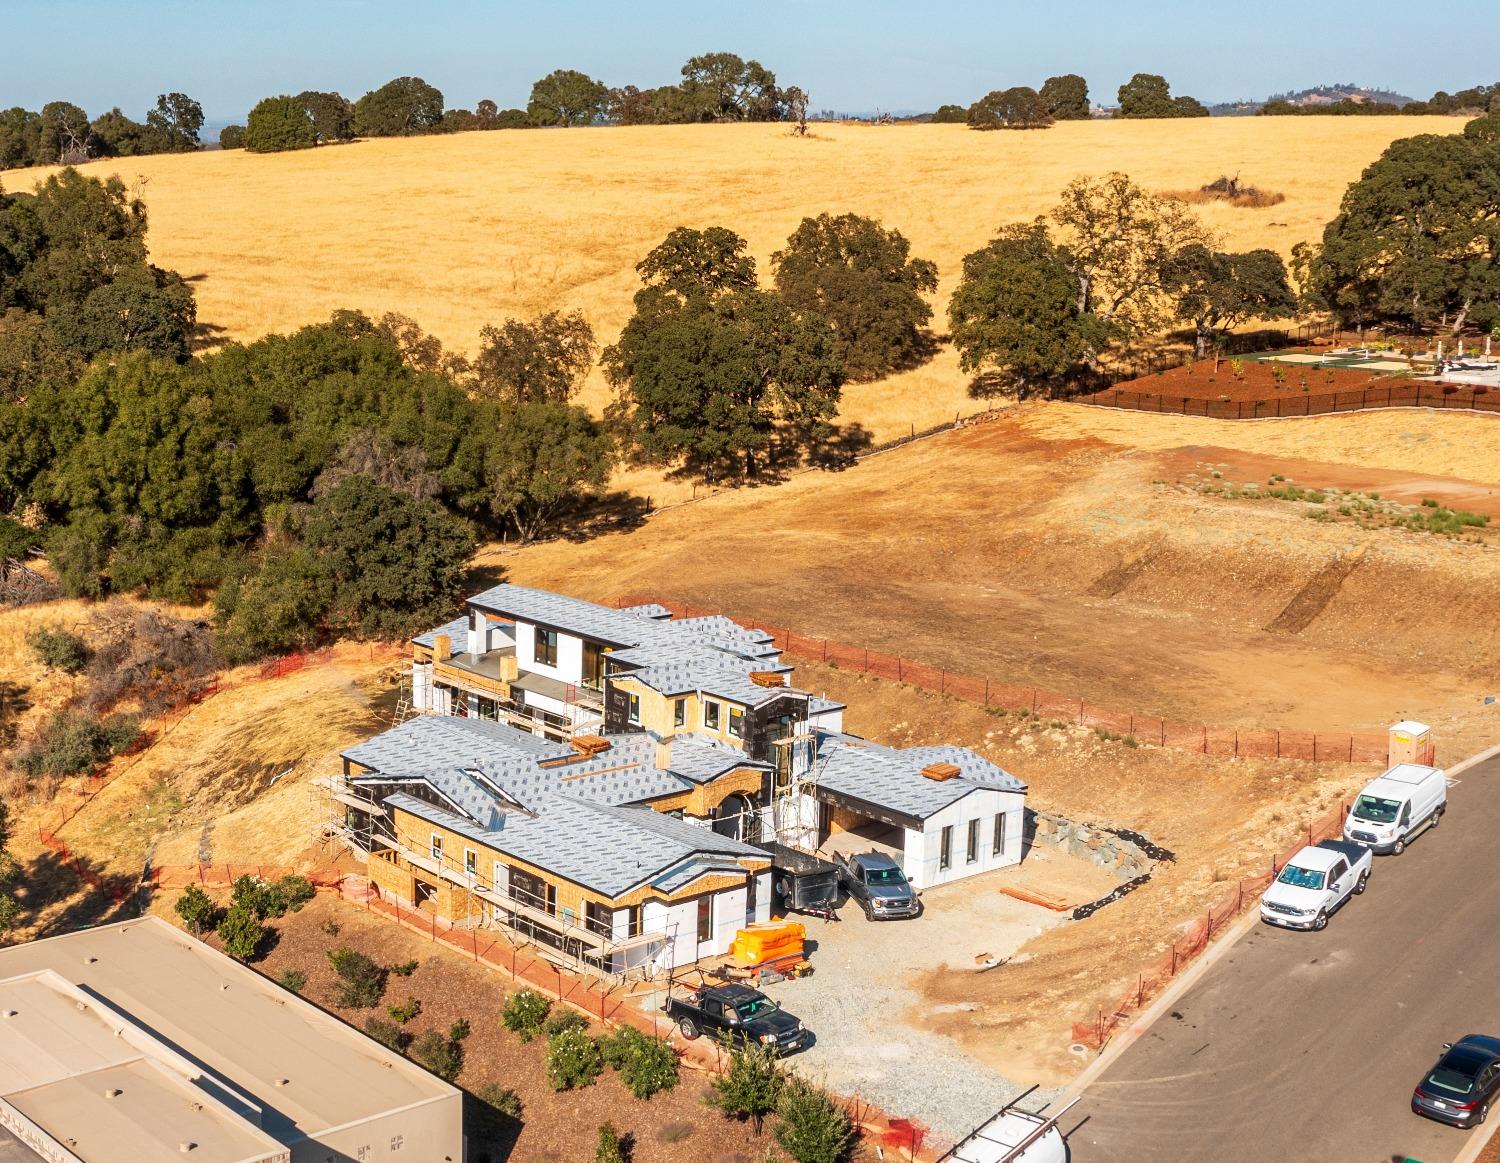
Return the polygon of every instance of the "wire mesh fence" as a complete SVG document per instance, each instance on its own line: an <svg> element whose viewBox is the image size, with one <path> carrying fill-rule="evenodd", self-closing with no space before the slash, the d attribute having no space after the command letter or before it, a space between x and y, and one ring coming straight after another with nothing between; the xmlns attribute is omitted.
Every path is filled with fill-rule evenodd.
<svg viewBox="0 0 1500 1163"><path fill-rule="evenodd" d="M1493 391L1482 385L1465 386L1404 380L1373 388L1320 393L1286 394L1264 399L1232 400L1171 396L1114 389L1079 398L1077 402L1093 406L1221 419L1258 419L1299 417L1395 407L1418 407L1500 413L1500 391Z"/></svg>
<svg viewBox="0 0 1500 1163"><path fill-rule="evenodd" d="M1046 690L957 672L894 654L803 634L786 627L763 627L786 655L912 685L1000 711L1022 714L1045 724L1082 726L1114 734L1133 742L1216 756L1292 759L1320 762L1371 763L1386 762L1389 739L1382 733L1332 732L1226 728L1172 722L1161 717L1100 707L1086 700ZM656 595L630 594L615 598L616 607L656 603L680 617L701 617L717 612Z"/></svg>

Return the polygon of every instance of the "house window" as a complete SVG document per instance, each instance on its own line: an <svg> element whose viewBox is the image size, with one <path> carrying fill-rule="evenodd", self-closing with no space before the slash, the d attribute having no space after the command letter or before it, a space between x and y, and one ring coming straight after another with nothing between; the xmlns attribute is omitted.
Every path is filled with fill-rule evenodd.
<svg viewBox="0 0 1500 1163"><path fill-rule="evenodd" d="M443 855L443 839L440 833L433 832L430 838L430 850L431 858L437 862L441 863Z"/></svg>
<svg viewBox="0 0 1500 1163"><path fill-rule="evenodd" d="M966 843L966 863L973 864L979 860L979 847L980 821L977 817L968 821Z"/></svg>
<svg viewBox="0 0 1500 1163"><path fill-rule="evenodd" d="M676 699L673 704L673 723L674 727L684 727L686 723L686 712L687 704L685 699Z"/></svg>
<svg viewBox="0 0 1500 1163"><path fill-rule="evenodd" d="M535 648L534 652L536 664L555 667L557 663L558 651L558 632L551 630L545 630L538 628L535 633Z"/></svg>
<svg viewBox="0 0 1500 1163"><path fill-rule="evenodd" d="M466 875L473 877L477 875L477 854L473 849L464 848L464 868Z"/></svg>
<svg viewBox="0 0 1500 1163"><path fill-rule="evenodd" d="M629 694L629 699L628 720L631 724L640 725L640 697L636 694Z"/></svg>
<svg viewBox="0 0 1500 1163"><path fill-rule="evenodd" d="M952 854L952 826L944 826L941 831L940 838L940 847L939 870L945 870L951 868Z"/></svg>
<svg viewBox="0 0 1500 1163"><path fill-rule="evenodd" d="M1003 855L1005 850L1005 813L997 813L994 818L994 829L992 854L998 856Z"/></svg>
<svg viewBox="0 0 1500 1163"><path fill-rule="evenodd" d="M613 936L613 919L612 910L606 905L594 902L585 902L585 927L591 931L602 936L609 937Z"/></svg>
<svg viewBox="0 0 1500 1163"><path fill-rule="evenodd" d="M704 726L710 730L719 730L721 705L714 701L708 700L704 704Z"/></svg>
<svg viewBox="0 0 1500 1163"><path fill-rule="evenodd" d="M710 941L713 935L712 924L712 895L705 895L697 898L697 940L700 944Z"/></svg>
<svg viewBox="0 0 1500 1163"><path fill-rule="evenodd" d="M738 707L730 707L728 717L728 734L735 738L741 738L743 729L743 710Z"/></svg>

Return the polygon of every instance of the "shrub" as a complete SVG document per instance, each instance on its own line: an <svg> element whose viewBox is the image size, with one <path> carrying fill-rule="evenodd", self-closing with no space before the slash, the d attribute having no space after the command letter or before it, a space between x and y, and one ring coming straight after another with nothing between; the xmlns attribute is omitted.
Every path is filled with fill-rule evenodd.
<svg viewBox="0 0 1500 1163"><path fill-rule="evenodd" d="M728 1069L712 1081L713 1093L706 1101L729 1118L752 1121L758 1135L765 1115L774 1111L784 1082L773 1049L757 1044L730 1046Z"/></svg>
<svg viewBox="0 0 1500 1163"><path fill-rule="evenodd" d="M346 948L328 952L329 960L339 980L335 983L333 994L335 1004L344 1008L372 1008L378 1004L385 990L386 973L366 955Z"/></svg>
<svg viewBox="0 0 1500 1163"><path fill-rule="evenodd" d="M416 959L409 961L389 966L388 969L389 973L401 977L408 977L412 975L418 967L419 963Z"/></svg>
<svg viewBox="0 0 1500 1163"><path fill-rule="evenodd" d="M467 1039L471 1032L471 1026L467 1019L459 1018L452 1023L449 1030L449 1037L452 1041L461 1042Z"/></svg>
<svg viewBox="0 0 1500 1163"><path fill-rule="evenodd" d="M607 1122L599 1126L593 1163L624 1163L625 1158L619 1137L612 1124Z"/></svg>
<svg viewBox="0 0 1500 1163"><path fill-rule="evenodd" d="M287 969L278 974L276 980L279 985L292 992L300 993L306 984L306 974L300 970L292 969Z"/></svg>
<svg viewBox="0 0 1500 1163"><path fill-rule="evenodd" d="M241 907L253 912L261 919L278 918L284 915L287 910L287 902L278 886L259 877L246 874L236 879L232 888L231 907Z"/></svg>
<svg viewBox="0 0 1500 1163"><path fill-rule="evenodd" d="M291 874L281 877L274 886L280 894L286 910L296 913L316 896L316 890L309 879L300 875Z"/></svg>
<svg viewBox="0 0 1500 1163"><path fill-rule="evenodd" d="M412 1020L422 1012L421 1002L415 998L409 997L406 1002L387 1006L387 1012L393 1020L404 1025Z"/></svg>
<svg viewBox="0 0 1500 1163"><path fill-rule="evenodd" d="M856 1138L855 1128L846 1110L827 1091L800 1078L787 1078L777 1105L778 1122L773 1132L777 1141L797 1163L838 1163L847 1156Z"/></svg>
<svg viewBox="0 0 1500 1163"><path fill-rule="evenodd" d="M217 934L226 953L242 961L253 960L266 937L266 929L257 913L237 904L229 909L217 927Z"/></svg>
<svg viewBox="0 0 1500 1163"><path fill-rule="evenodd" d="M337 923L331 920L325 920L320 925L320 930L326 935L332 937L336 937L340 934L341 928Z"/></svg>
<svg viewBox="0 0 1500 1163"><path fill-rule="evenodd" d="M375 1040L398 1052L404 1052L411 1041L411 1035L398 1024L372 1015L365 1022L364 1031Z"/></svg>
<svg viewBox="0 0 1500 1163"><path fill-rule="evenodd" d="M620 1073L621 1081L637 1099L648 1099L656 1093L673 1089L678 1081L678 1064L676 1055L666 1040L647 1035L631 1026L623 1026L616 1033L601 1041L600 1048L605 1062Z"/></svg>
<svg viewBox="0 0 1500 1163"><path fill-rule="evenodd" d="M529 989L522 989L511 995L502 1011L502 1021L506 1028L517 1034L522 1042L529 1042L540 1033L551 1007L550 1002L541 994Z"/></svg>
<svg viewBox="0 0 1500 1163"><path fill-rule="evenodd" d="M496 1083L489 1083L476 1092L476 1096L485 1104L501 1116L519 1121L523 1112L523 1103L513 1089L503 1087Z"/></svg>
<svg viewBox="0 0 1500 1163"><path fill-rule="evenodd" d="M572 1027L548 1038L546 1057L546 1072L549 1083L555 1091L564 1091L590 1085L599 1077L603 1067L602 1055L597 1044L584 1030Z"/></svg>
<svg viewBox="0 0 1500 1163"><path fill-rule="evenodd" d="M175 903L174 909L189 931L199 936L218 925L220 911L213 901L198 885L189 885Z"/></svg>
<svg viewBox="0 0 1500 1163"><path fill-rule="evenodd" d="M463 1049L459 1043L443 1035L440 1031L428 1030L418 1035L410 1045L410 1056L433 1073L450 1082L456 1079L463 1067Z"/></svg>
<svg viewBox="0 0 1500 1163"><path fill-rule="evenodd" d="M568 1030L578 1029L587 1031L589 1024L587 1018L575 1010L564 1008L551 1015L543 1026L544 1033L549 1037L555 1036Z"/></svg>
<svg viewBox="0 0 1500 1163"><path fill-rule="evenodd" d="M34 740L15 757L13 764L27 776L68 776L86 773L131 746L140 735L139 722L134 716L122 714L99 718L81 710L68 710L55 713Z"/></svg>
<svg viewBox="0 0 1500 1163"><path fill-rule="evenodd" d="M88 648L80 636L61 629L39 628L27 636L27 642L38 660L50 669L58 669L70 674L75 674L83 670L88 660Z"/></svg>

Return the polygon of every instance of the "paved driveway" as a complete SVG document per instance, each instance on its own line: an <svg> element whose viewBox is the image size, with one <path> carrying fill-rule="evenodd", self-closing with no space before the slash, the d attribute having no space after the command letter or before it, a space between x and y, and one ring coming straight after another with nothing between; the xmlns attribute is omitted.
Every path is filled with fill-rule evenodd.
<svg viewBox="0 0 1500 1163"><path fill-rule="evenodd" d="M1408 1110L1411 1090L1446 1042L1475 1031L1500 1034L1500 836L1500 762L1499 758L1467 770L1450 792L1450 809L1441 827L1420 837L1402 857L1377 857L1370 889L1333 917L1323 933L1296 933L1258 926L1094 1083L1066 1121L1089 1120L1069 1138L1073 1163L1328 1161L1332 1163L1452 1162L1468 1135L1417 1117Z"/></svg>

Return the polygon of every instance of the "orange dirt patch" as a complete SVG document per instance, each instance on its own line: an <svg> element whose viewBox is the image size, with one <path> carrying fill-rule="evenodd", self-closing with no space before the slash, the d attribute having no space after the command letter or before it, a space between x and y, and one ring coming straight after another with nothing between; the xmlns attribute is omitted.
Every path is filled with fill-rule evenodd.
<svg viewBox="0 0 1500 1163"><path fill-rule="evenodd" d="M1305 395L1370 389L1405 380L1385 373L1311 365L1271 363L1247 359L1237 361L1209 359L1118 384L1104 392L1096 393L1096 398L1109 398L1115 391L1160 396L1167 400L1206 400L1247 401L1301 398Z"/></svg>

